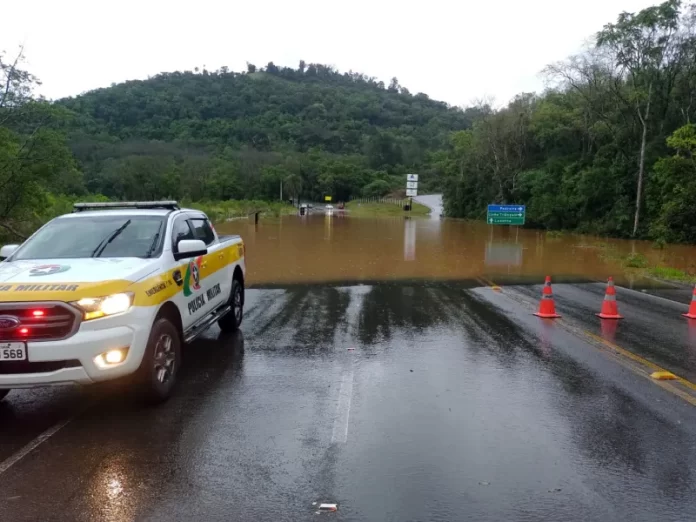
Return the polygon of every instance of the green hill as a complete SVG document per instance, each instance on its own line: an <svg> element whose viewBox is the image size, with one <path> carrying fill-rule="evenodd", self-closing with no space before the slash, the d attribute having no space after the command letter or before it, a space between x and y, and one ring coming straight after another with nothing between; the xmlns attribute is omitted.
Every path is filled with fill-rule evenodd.
<svg viewBox="0 0 696 522"><path fill-rule="evenodd" d="M469 128L472 120L467 113L421 94L412 95L394 79L388 86L361 73L340 73L328 66L301 63L298 69L276 67L272 62L260 70L250 64L247 71L239 73L226 70L165 73L143 81L131 81L56 102L74 114L68 129L70 146L82 172L85 190L115 198L144 199L163 197L198 199L242 198L278 199L282 180L286 197L293 195L317 199L329 194L340 200L363 195L375 196L404 186L403 173L421 172L422 188L439 188L440 182L431 166L438 153L448 147L450 132Z"/></svg>

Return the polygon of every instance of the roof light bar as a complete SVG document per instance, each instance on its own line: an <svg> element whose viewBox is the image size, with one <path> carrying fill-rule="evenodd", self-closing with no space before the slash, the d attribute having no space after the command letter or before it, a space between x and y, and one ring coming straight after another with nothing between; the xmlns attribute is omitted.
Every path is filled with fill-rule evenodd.
<svg viewBox="0 0 696 522"><path fill-rule="evenodd" d="M144 201L142 202L87 202L75 203L73 207L75 212L90 210L135 209L161 209L178 210L180 207L176 201Z"/></svg>

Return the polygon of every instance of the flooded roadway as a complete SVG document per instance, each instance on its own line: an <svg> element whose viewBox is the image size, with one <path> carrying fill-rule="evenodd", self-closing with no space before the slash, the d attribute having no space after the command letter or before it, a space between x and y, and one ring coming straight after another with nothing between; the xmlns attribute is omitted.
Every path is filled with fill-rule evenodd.
<svg viewBox="0 0 696 522"><path fill-rule="evenodd" d="M527 230L516 227L493 227L481 222L420 218L355 218L336 212L328 216L316 215L301 217L287 216L279 220L255 225L244 220L217 225L219 233L239 233L245 238L251 271L251 284L264 286L303 283L372 282L395 280L455 281L483 276L534 283L543 281L544 275L551 274L557 280L590 281L605 281L608 275L613 275L618 284L641 287L654 286L650 280L641 279L632 271L624 269L620 258L634 252L642 253L653 266L660 264L692 272L696 271L696 247L673 244L664 250L655 250L648 241L629 241L568 234L553 238L543 231Z"/></svg>
<svg viewBox="0 0 696 522"><path fill-rule="evenodd" d="M12 392L0 406L0 520L4 521L341 520L391 521L692 520L696 517L696 417L692 390L677 381L657 386L640 360L622 358L613 347L625 349L688 378L696 377L691 325L679 316L687 306L639 292L644 281L624 279L639 291L619 288L619 307L626 320L608 327L592 314L601 306L602 286L588 281L602 279L616 266L563 237L558 246L533 232L490 230L483 226L444 221L354 220L334 217L230 227L245 234L252 289L248 291L244 324L240 333L224 337L216 327L186 349L186 371L175 398L155 409L138 408L128 394L101 387ZM553 285L562 321L543 321L531 315L540 294L539 276L547 271L568 282ZM338 502L338 512L316 514L316 502Z"/></svg>

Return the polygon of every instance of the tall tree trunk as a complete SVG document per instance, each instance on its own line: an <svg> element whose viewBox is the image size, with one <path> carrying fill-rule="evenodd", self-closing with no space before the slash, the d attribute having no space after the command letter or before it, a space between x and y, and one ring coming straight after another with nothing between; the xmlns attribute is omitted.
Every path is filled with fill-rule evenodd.
<svg viewBox="0 0 696 522"><path fill-rule="evenodd" d="M636 206L634 218L634 223L632 235L634 237L636 236L639 224L642 196L642 191L644 174L645 158L645 153L647 138L647 128L650 108L652 89L652 82L650 82L648 90L648 94L645 115L641 115L640 108L638 108L638 113L642 126L642 133L640 153L636 200Z"/></svg>
<svg viewBox="0 0 696 522"><path fill-rule="evenodd" d="M635 237L638 229L641 206L642 194L642 190L644 174L645 153L647 134L647 123L643 122L642 138L641 143L638 178L637 184L636 205L634 219L634 223L632 235Z"/></svg>

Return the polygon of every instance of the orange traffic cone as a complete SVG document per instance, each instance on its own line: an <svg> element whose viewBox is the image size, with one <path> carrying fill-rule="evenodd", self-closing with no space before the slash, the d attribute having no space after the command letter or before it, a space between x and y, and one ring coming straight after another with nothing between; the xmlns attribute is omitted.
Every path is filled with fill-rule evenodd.
<svg viewBox="0 0 696 522"><path fill-rule="evenodd" d="M542 298L540 304L538 312L533 314L542 318L557 318L562 317L556 313L555 306L551 286L551 276L546 276L542 294Z"/></svg>
<svg viewBox="0 0 696 522"><path fill-rule="evenodd" d="M695 285L692 295L692 297L688 313L682 315L690 319L696 319L696 287Z"/></svg>
<svg viewBox="0 0 696 522"><path fill-rule="evenodd" d="M610 275L608 279L607 286L601 312L595 315L603 319L620 319L624 317L618 314L618 308L616 300L616 291L614 285L613 279Z"/></svg>
<svg viewBox="0 0 696 522"><path fill-rule="evenodd" d="M618 327L618 321L609 319L599 321L601 325L601 336L606 340L611 342L615 341L616 334Z"/></svg>

